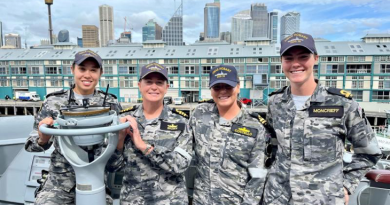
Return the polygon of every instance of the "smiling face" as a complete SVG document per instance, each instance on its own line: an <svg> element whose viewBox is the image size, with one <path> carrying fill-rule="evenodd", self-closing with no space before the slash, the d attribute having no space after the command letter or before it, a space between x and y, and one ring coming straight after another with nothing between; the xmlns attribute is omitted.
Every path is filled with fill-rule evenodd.
<svg viewBox="0 0 390 205"><path fill-rule="evenodd" d="M211 97L212 95L214 101L217 105L219 109L224 109L229 108L236 105L238 106L237 101L237 97L240 91L240 85L238 84L237 83L236 87L231 87L230 85L223 83L219 83L212 86L211 91Z"/></svg>
<svg viewBox="0 0 390 205"><path fill-rule="evenodd" d="M81 95L88 95L93 94L96 86L102 74L102 70L103 69L99 68L99 64L94 60L89 58L90 59L87 59L79 65L72 66L72 72L74 76L75 87L74 90L77 93Z"/></svg>
<svg viewBox="0 0 390 205"><path fill-rule="evenodd" d="M301 86L305 84L314 82L314 78L313 69L315 64L318 60L318 56L313 54L308 50L303 47L298 46L291 48L283 54L282 59L282 66L285 76L289 79L292 86L297 85Z"/></svg>
<svg viewBox="0 0 390 205"><path fill-rule="evenodd" d="M142 95L144 103L145 102L159 102L163 100L164 96L166 93L169 86L165 78L161 74L157 73L151 73L146 76L138 83L139 89Z"/></svg>

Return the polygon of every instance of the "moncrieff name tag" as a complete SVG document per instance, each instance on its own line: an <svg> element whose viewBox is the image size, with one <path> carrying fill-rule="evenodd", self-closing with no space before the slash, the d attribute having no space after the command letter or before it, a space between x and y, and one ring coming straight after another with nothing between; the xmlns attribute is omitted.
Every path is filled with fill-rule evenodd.
<svg viewBox="0 0 390 205"><path fill-rule="evenodd" d="M175 131L180 130L184 130L185 128L185 124L183 123L174 123L166 122L162 121L161 124L160 129L162 130Z"/></svg>
<svg viewBox="0 0 390 205"><path fill-rule="evenodd" d="M309 109L309 117L334 117L341 118L344 114L344 107L342 106L311 106Z"/></svg>
<svg viewBox="0 0 390 205"><path fill-rule="evenodd" d="M234 134L235 133L243 135L250 137L256 137L257 135L258 130L253 128L247 127L241 125L235 124L233 124L231 128L231 130Z"/></svg>

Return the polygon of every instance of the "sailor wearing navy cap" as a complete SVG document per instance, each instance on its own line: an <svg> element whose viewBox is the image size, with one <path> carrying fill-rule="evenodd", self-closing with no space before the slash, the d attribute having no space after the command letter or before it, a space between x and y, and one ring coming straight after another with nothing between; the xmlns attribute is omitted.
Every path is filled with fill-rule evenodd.
<svg viewBox="0 0 390 205"><path fill-rule="evenodd" d="M290 86L284 87L270 94L268 105L267 121L275 129L279 146L276 155L276 163L270 171L265 187L263 204L281 205L290 204L318 204L335 205L348 204L349 196L356 188L360 180L376 163L380 159L381 155L375 136L367 119L356 101L352 99L352 95L344 90L322 86L314 76L314 65L319 61L314 40L311 35L297 32L281 41L281 55L283 72L290 82ZM353 144L354 152L351 163L343 163L344 142L347 140Z"/></svg>
<svg viewBox="0 0 390 205"><path fill-rule="evenodd" d="M122 115L121 122L130 122L131 130L129 129L120 132L119 141L116 150L108 163L107 168L110 171L116 171L122 168L124 171L123 184L120 196L120 205L188 205L188 200L184 177L184 171L189 167L192 157L192 141L188 124L188 115L181 111L163 104L163 99L169 87L168 80L168 71L166 67L157 63L151 63L141 68L140 76L138 86L144 100L141 105L126 109L121 112Z"/></svg>
<svg viewBox="0 0 390 205"><path fill-rule="evenodd" d="M190 119L190 126L193 131L195 158L194 162L197 172L195 178L193 205L216 204L258 204L260 200L267 171L264 165L265 136L267 132L263 125L260 121L261 117L256 113L252 113L246 110L237 99L240 92L240 82L238 76L237 70L234 66L226 65L221 65L213 68L210 72L210 79L209 84L213 101L208 101L199 105L194 111Z"/></svg>

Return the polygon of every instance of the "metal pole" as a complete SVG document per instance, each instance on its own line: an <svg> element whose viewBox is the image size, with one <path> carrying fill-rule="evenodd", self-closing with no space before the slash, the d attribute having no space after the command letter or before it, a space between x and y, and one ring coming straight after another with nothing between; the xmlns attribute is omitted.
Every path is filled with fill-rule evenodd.
<svg viewBox="0 0 390 205"><path fill-rule="evenodd" d="M50 44L53 45L52 33L52 29L51 16L51 11L50 4L48 4L48 8L49 22L49 28L50 40Z"/></svg>

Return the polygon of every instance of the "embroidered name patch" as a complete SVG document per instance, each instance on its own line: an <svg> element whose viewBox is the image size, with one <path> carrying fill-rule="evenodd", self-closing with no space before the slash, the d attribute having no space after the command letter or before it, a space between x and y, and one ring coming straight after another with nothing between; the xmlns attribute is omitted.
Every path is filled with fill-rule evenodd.
<svg viewBox="0 0 390 205"><path fill-rule="evenodd" d="M171 123L162 121L161 124L160 129L162 130L175 131L180 130L184 130L185 128L185 124L183 123Z"/></svg>
<svg viewBox="0 0 390 205"><path fill-rule="evenodd" d="M340 118L343 116L344 112L344 107L342 106L311 106L309 109L309 117L335 117Z"/></svg>
<svg viewBox="0 0 390 205"><path fill-rule="evenodd" d="M233 124L231 130L234 134L235 133L243 135L250 137L255 137L257 136L257 132L258 130L253 128L242 126L237 124Z"/></svg>

